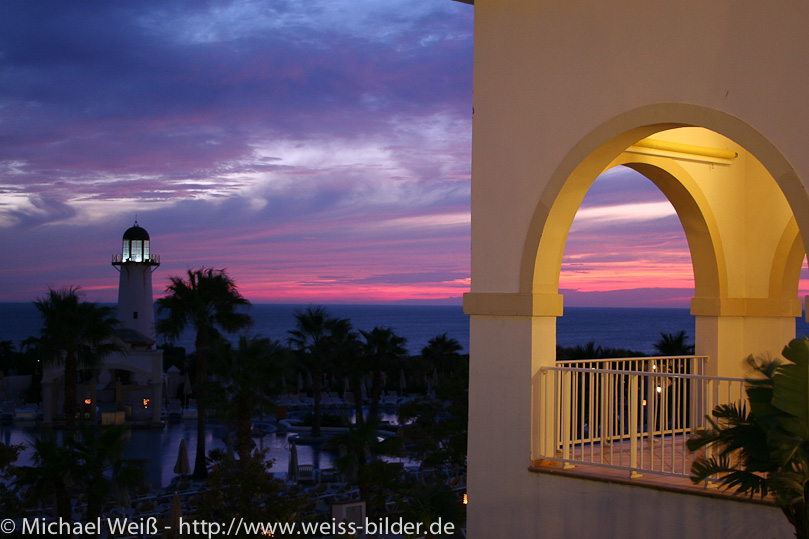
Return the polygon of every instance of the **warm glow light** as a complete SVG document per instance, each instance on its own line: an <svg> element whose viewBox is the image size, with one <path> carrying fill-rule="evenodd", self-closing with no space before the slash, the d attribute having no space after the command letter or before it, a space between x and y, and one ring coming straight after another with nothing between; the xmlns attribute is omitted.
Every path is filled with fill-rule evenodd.
<svg viewBox="0 0 809 539"><path fill-rule="evenodd" d="M464 505L468 504L468 500L467 495L465 492L463 495L463 503Z"/></svg>
<svg viewBox="0 0 809 539"><path fill-rule="evenodd" d="M143 406L144 408L148 408L148 407L150 400L151 399L145 398L143 400Z"/></svg>
<svg viewBox="0 0 809 539"><path fill-rule="evenodd" d="M643 399L643 406L646 406L647 404L647 403L646 399Z"/></svg>
<svg viewBox="0 0 809 539"><path fill-rule="evenodd" d="M662 388L661 386L657 386L656 389L657 392L660 393L662 392Z"/></svg>
<svg viewBox="0 0 809 539"><path fill-rule="evenodd" d="M86 398L84 402L86 405L90 405L92 403L92 399L90 398Z"/></svg>

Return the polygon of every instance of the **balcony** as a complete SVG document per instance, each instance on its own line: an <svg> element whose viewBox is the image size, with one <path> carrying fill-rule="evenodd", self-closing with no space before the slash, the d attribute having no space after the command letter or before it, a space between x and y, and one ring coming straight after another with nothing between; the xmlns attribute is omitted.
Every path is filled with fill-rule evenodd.
<svg viewBox="0 0 809 539"><path fill-rule="evenodd" d="M160 256L158 255L150 254L145 256L129 257L125 259L122 253L116 253L112 255L112 265L119 265L130 262L136 262L151 265L159 266L160 262Z"/></svg>
<svg viewBox="0 0 809 539"><path fill-rule="evenodd" d="M704 376L709 358L703 356L683 356L572 361L561 361L552 367L541 367L534 381L534 468L552 466L568 469L578 468L625 479L648 477L670 484L690 485L690 470L694 455L685 446L687 439L697 430L708 426L705 418L717 404L738 402L744 398L744 379Z"/></svg>

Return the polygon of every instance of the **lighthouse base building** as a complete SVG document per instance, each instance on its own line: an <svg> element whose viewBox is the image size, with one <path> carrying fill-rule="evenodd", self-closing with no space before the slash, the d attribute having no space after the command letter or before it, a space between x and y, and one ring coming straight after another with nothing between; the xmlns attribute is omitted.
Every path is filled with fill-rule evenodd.
<svg viewBox="0 0 809 539"><path fill-rule="evenodd" d="M132 423L160 425L163 406L165 400L163 378L163 352L156 347L151 273L160 265L159 256L150 253L150 240L148 232L136 223L124 232L122 252L113 255L112 264L120 273L117 314L120 324L117 335L124 352L112 354L104 358L100 368L95 371L81 371L77 394L83 418L92 421L100 421L104 424ZM51 366L44 369L42 381L43 423L49 424L63 417L64 387L64 371L61 367Z"/></svg>
<svg viewBox="0 0 809 539"><path fill-rule="evenodd" d="M126 350L125 354L117 353L106 357L98 373L86 371L81 372L81 382L77 389L77 397L82 405L81 412L85 419L109 424L118 423L162 424L161 420L163 397L163 352L154 348L154 341L132 330L124 329L118 331L118 337ZM64 398L63 368L49 367L43 371L42 392L43 423L50 424L61 418Z"/></svg>

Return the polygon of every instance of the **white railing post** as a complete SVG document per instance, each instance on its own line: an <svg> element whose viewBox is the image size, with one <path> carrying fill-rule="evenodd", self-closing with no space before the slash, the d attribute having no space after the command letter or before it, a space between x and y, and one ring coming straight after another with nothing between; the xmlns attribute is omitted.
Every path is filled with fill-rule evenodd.
<svg viewBox="0 0 809 539"><path fill-rule="evenodd" d="M543 458L546 453L545 448L547 436L547 418L551 411L543 404L547 398L546 383L547 370L541 367L532 380L532 413L534 429L532 444L532 461Z"/></svg>
<svg viewBox="0 0 809 539"><path fill-rule="evenodd" d="M638 465L638 396L638 374L629 374L629 407L628 411L629 419L630 460L630 467L633 469L630 474L631 479L642 476L634 470Z"/></svg>
<svg viewBox="0 0 809 539"><path fill-rule="evenodd" d="M570 460L570 437L571 415L571 396L570 385L573 373L571 372L562 372L560 377L561 379L561 431L562 457L565 461Z"/></svg>
<svg viewBox="0 0 809 539"><path fill-rule="evenodd" d="M611 433L611 419L614 414L611 403L611 385L608 373L603 372L599 374L600 394L600 415L599 424L600 430L598 439L601 445L601 461L604 462L606 456L603 447L609 444L609 437Z"/></svg>
<svg viewBox="0 0 809 539"><path fill-rule="evenodd" d="M655 365L655 360L646 360L646 367L644 370L651 375L645 376L645 395L646 405L645 409L646 413L646 431L651 448L651 446L656 428L656 412L657 400L655 397L655 377L651 374L656 374Z"/></svg>

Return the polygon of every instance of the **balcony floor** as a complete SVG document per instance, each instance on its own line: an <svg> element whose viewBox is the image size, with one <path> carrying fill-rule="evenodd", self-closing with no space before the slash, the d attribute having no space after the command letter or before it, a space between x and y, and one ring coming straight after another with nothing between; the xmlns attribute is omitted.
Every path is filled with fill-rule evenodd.
<svg viewBox="0 0 809 539"><path fill-rule="evenodd" d="M562 462L554 460L534 461L531 471L542 473L549 473L589 479L622 483L632 485L699 494L769 504L774 503L771 498L750 500L719 489L712 485L703 483L695 484L690 480L689 472L696 453L689 452L685 445L686 435L677 435L662 438L654 436L651 446L647 437L637 441L638 471L630 470L631 448L631 440L617 440L603 446L599 443L578 444L571 451L570 459L576 462ZM557 454L558 459L564 458L560 450Z"/></svg>

